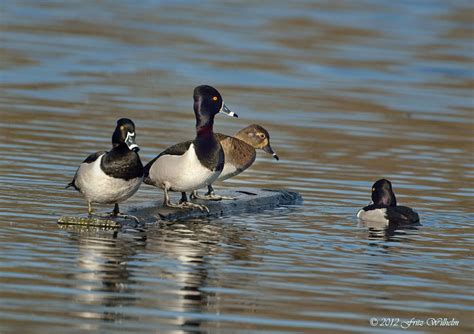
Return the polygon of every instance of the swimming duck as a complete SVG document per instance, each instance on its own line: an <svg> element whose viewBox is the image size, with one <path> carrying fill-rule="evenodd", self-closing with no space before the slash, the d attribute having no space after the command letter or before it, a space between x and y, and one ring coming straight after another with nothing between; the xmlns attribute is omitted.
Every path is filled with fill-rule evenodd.
<svg viewBox="0 0 474 334"><path fill-rule="evenodd" d="M92 203L110 204L114 203L114 210L110 213L114 216L120 215L118 202L119 203L129 198L137 192L143 180L143 165L137 153L139 148L135 141L135 124L129 119L123 118L118 120L115 130L112 137L112 144L113 148L108 152L104 151L100 151L90 155L82 162L73 179L65 188L72 187L83 194L88 204L88 212L90 216L93 212L92 207Z"/></svg>
<svg viewBox="0 0 474 334"><path fill-rule="evenodd" d="M390 223L411 224L419 222L419 217L417 213L409 207L403 206L397 206L396 198L392 188L391 182L385 179L380 179L373 184L372 189L372 203L362 209L357 213L357 217L363 220L372 221L376 221L386 223Z"/></svg>
<svg viewBox="0 0 474 334"><path fill-rule="evenodd" d="M230 116L239 117L224 104L220 93L214 87L203 85L195 88L193 93L194 103L194 110L196 121L196 139L176 144L168 148L145 166L145 174L144 183L162 188L164 192L164 202L163 206L179 208L196 208L202 211L209 211L206 206L187 201L186 192L195 190L213 183L222 172L224 165L224 152L213 131L214 116L220 112ZM179 204L171 203L168 191L181 192L182 196Z"/></svg>
<svg viewBox="0 0 474 334"><path fill-rule="evenodd" d="M256 124L252 124L238 132L234 137L218 133L216 135L224 151L225 161L224 167L222 172L216 181L222 181L235 176L243 172L253 164L256 158L256 149L261 149L267 153L271 154L276 160L280 160L278 156L272 149L270 143L270 136L267 130L261 126ZM233 197L221 196L215 194L211 183L205 196L197 195L197 190L192 193L191 197L202 199L211 200L234 199Z"/></svg>

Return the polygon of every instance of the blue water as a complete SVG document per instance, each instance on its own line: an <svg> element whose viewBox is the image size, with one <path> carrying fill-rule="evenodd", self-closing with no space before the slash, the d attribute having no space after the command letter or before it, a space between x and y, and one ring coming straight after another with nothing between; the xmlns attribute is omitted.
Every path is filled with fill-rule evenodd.
<svg viewBox="0 0 474 334"><path fill-rule="evenodd" d="M64 2L24 0L4 2L0 7L0 146L3 153L0 165L0 333L319 333L432 333L473 333L473 171L472 20L473 7L470 1L377 1L345 2L301 1L243 2L139 1ZM216 117L215 131L232 134L251 123L258 123L270 131L272 146L282 160L276 162L262 151L249 171L215 186L216 190L242 187L295 189L303 195L303 204L254 213L171 223L160 221L138 228L126 228L117 233L100 229L60 228L56 222L59 216L84 213L87 206L78 193L63 189L87 154L110 148L110 138L117 119L125 116L134 119L142 161L147 162L168 146L193 137L192 90L199 83L217 86L228 106L239 115L239 119ZM420 214L422 226L404 230L387 231L358 223L355 213L370 201L370 186L382 176L392 181L399 203L412 207ZM145 185L124 207L162 199L160 192ZM430 326L425 322L431 318L455 319L460 324L450 327ZM424 320L424 326L400 327L409 319ZM383 318L399 319L398 326L382 327Z"/></svg>

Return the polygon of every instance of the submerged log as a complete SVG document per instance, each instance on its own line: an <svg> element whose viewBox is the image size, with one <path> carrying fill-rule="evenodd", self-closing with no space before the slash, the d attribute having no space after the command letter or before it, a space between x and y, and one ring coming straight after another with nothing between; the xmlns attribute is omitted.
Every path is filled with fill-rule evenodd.
<svg viewBox="0 0 474 334"><path fill-rule="evenodd" d="M135 216L142 223L151 223L161 220L173 221L180 220L186 220L192 218L198 218L213 217L227 215L233 215L245 212L255 212L276 207L288 205L298 204L302 202L302 197L298 192L286 190L242 188L238 190L223 190L219 191L219 195L233 197L236 199L232 200L211 201L201 200L193 200L193 202L207 206L210 212L203 212L197 209L185 209L162 207L162 202L146 202L134 207L129 207L123 206L123 212L127 214ZM121 217L106 217L81 215L79 216L64 216L59 218L58 224L63 225L69 225L110 228L119 228L125 225L136 225L137 223L134 219Z"/></svg>

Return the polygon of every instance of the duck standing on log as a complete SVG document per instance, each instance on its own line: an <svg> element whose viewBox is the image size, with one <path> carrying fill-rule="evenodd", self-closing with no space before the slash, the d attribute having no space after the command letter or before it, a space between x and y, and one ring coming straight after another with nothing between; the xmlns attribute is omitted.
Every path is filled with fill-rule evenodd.
<svg viewBox="0 0 474 334"><path fill-rule="evenodd" d="M112 139L113 148L108 152L100 151L90 155L82 162L73 179L65 188L73 187L84 196L88 204L88 213L92 216L92 203L109 204L114 204L114 208L110 215L115 216L130 217L134 218L133 216L123 215L119 212L119 203L129 198L137 192L143 180L143 166L138 154L139 148L135 141L135 124L129 119L123 118L118 120Z"/></svg>
<svg viewBox="0 0 474 334"><path fill-rule="evenodd" d="M194 140L178 143L166 149L144 167L145 173L144 183L164 189L164 201L163 206L178 208L196 208L202 211L209 211L206 206L193 203L188 201L186 193L204 187L213 183L221 173L224 167L224 152L221 145L213 131L214 118L216 114L223 113L235 117L239 117L225 105L220 93L213 87L206 85L195 87L193 95L194 101L194 110L196 121L196 136ZM168 191L181 192L182 196L180 203L171 203Z"/></svg>

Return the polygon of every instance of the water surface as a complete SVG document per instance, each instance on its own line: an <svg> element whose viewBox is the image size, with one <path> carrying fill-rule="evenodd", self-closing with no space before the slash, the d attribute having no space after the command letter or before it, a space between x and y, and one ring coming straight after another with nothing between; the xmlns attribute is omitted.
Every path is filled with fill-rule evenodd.
<svg viewBox="0 0 474 334"><path fill-rule="evenodd" d="M273 2L233 1L195 3L190 1L67 1L5 1L0 7L0 146L3 152L0 167L0 333L296 333L335 332L472 333L473 295L473 129L472 4L468 1L389 1L333 2L319 1ZM116 119L127 116L135 121L143 161L147 162L167 146L193 137L192 89L203 82L217 87L239 120L217 116L215 129L229 135L253 122L267 127L280 162L260 151L253 167L238 177L215 186L216 190L243 186L297 189L304 197L303 205L244 215L170 223L160 221L140 229L130 229L119 232L58 228L56 218L85 212L87 206L76 192L64 189L81 161L90 153L108 148ZM424 226L385 233L359 225L354 213L369 202L371 184L382 176L391 180L400 203L417 209ZM460 321L456 327L372 327L369 318L413 319L446 318ZM159 191L144 185L127 205L162 198Z"/></svg>

